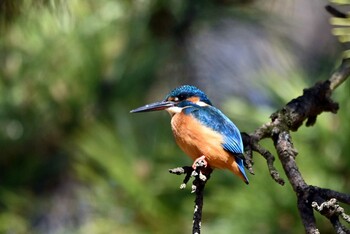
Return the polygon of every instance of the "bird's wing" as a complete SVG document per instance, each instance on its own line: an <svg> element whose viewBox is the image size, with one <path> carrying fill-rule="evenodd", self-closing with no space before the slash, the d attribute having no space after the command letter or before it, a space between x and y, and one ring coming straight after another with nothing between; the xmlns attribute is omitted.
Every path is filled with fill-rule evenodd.
<svg viewBox="0 0 350 234"><path fill-rule="evenodd" d="M238 129L230 119L224 115L221 111L214 107L210 106L200 107L197 108L193 107L187 111L203 124L224 136L223 148L228 151L234 154L243 154L243 145L240 132Z"/></svg>
<svg viewBox="0 0 350 234"><path fill-rule="evenodd" d="M187 110L189 113L198 119L201 123L219 133L224 136L222 146L226 151L231 152L234 156L237 164L241 172L248 182L248 180L244 168L244 158L243 154L244 150L241 135L238 129L231 120L227 117L218 109L212 106L208 106L204 107L193 107Z"/></svg>

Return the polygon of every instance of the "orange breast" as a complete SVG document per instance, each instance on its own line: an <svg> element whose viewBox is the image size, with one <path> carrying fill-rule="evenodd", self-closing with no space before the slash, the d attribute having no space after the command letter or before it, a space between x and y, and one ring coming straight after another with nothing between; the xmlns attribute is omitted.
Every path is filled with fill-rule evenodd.
<svg viewBox="0 0 350 234"><path fill-rule="evenodd" d="M223 149L222 145L223 141L223 137L219 133L214 131L208 127L204 126L197 120L189 115L186 115L182 113L178 113L173 116L171 122L172 130L175 137L176 142L183 151L194 160L199 157L203 155L205 156L209 165L213 168L228 169L242 178L241 172L240 172L236 163L233 155Z"/></svg>

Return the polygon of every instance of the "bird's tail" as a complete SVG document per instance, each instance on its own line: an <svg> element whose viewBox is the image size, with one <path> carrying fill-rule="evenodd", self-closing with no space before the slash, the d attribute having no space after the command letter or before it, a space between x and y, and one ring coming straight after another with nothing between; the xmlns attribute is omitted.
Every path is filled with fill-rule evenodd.
<svg viewBox="0 0 350 234"><path fill-rule="evenodd" d="M239 158L236 158L236 162L238 166L238 168L241 173L240 172L241 176L241 177L246 184L249 184L249 181L247 176L245 172L244 164L243 159Z"/></svg>

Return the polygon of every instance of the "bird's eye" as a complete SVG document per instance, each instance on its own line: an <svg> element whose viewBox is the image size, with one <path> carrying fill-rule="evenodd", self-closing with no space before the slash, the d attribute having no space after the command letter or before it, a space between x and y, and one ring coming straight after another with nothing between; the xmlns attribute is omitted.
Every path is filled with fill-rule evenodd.
<svg viewBox="0 0 350 234"><path fill-rule="evenodd" d="M174 101L177 102L182 101L186 99L186 96L181 94L177 96L171 98L173 102Z"/></svg>
<svg viewBox="0 0 350 234"><path fill-rule="evenodd" d="M186 99L187 98L183 95L179 95L178 97L177 95L177 99L180 101L182 101Z"/></svg>

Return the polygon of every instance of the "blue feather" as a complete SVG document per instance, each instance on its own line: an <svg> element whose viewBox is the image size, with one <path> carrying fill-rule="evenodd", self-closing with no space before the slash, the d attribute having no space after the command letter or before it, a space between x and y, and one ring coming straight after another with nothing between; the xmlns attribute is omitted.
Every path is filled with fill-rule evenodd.
<svg viewBox="0 0 350 234"><path fill-rule="evenodd" d="M208 106L202 107L190 102L184 101L181 106L185 107L183 111L186 114L190 114L198 120L204 125L210 128L224 136L224 143L222 143L223 148L233 154L236 162L241 172L244 176L247 182L249 182L244 169L243 158L238 156L244 153L243 143L240 132L233 122L227 117L218 109L212 106Z"/></svg>
<svg viewBox="0 0 350 234"><path fill-rule="evenodd" d="M190 114L198 120L204 125L210 128L224 136L224 140L223 147L226 150L235 154L243 154L243 145L240 132L231 120L224 115L221 111L216 108L212 106L201 107L195 104L188 102L184 111L185 114Z"/></svg>
<svg viewBox="0 0 350 234"><path fill-rule="evenodd" d="M239 169L243 175L247 184L249 183L248 177L247 176L245 172L244 166L243 159L236 157L235 158L235 159Z"/></svg>

